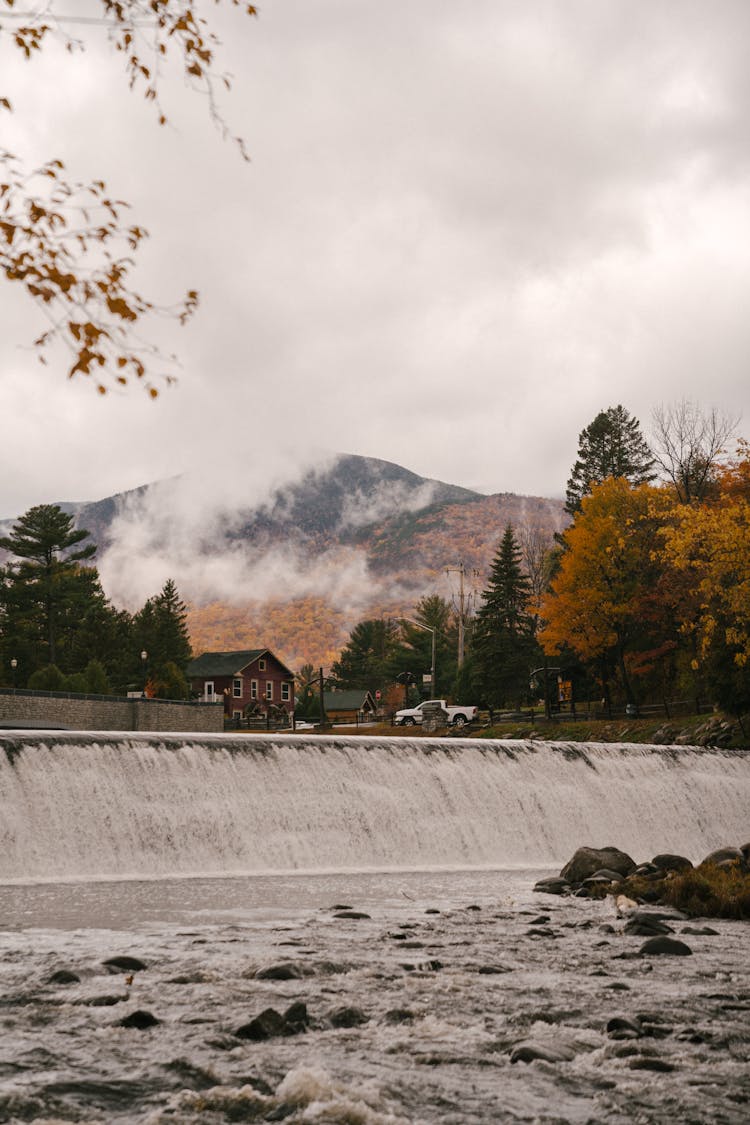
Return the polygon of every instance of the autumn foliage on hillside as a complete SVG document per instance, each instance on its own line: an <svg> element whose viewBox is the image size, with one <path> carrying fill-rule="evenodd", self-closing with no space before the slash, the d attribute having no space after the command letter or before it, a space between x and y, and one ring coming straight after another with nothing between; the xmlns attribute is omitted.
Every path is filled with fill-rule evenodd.
<svg viewBox="0 0 750 1125"><path fill-rule="evenodd" d="M341 601L321 596L284 598L283 579L279 580L279 597L266 601L218 602L189 606L189 626L194 652L267 646L294 669L307 663L328 668L337 659L356 623L365 618L410 616L420 598L438 592L449 598L457 586L445 572L462 562L469 579L466 592L483 589L502 529L509 523L538 533L549 546L554 533L563 527L566 519L560 502L506 493L467 502L437 504L415 513L404 513L359 530L350 540L365 555L372 580L360 590L341 595ZM327 557L335 569L338 555L329 546Z"/></svg>

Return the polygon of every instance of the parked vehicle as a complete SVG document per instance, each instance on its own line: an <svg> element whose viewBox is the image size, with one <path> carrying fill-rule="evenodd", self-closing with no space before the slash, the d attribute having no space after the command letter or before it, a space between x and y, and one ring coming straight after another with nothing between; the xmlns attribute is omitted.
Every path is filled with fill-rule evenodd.
<svg viewBox="0 0 750 1125"><path fill-rule="evenodd" d="M448 723L456 727L461 727L475 719L477 714L478 708L472 705L457 705L449 706L444 699L439 700L427 700L412 708L403 709L396 712L393 720L395 725L408 726L422 724L424 715L423 708L428 708L437 704L448 713Z"/></svg>

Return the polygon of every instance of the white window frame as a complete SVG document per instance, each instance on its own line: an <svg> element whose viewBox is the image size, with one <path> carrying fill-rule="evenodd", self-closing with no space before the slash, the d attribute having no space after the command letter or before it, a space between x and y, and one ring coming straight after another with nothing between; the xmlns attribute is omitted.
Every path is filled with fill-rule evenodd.
<svg viewBox="0 0 750 1125"><path fill-rule="evenodd" d="M251 700L258 700L258 680L252 679L250 685L250 696Z"/></svg>
<svg viewBox="0 0 750 1125"><path fill-rule="evenodd" d="M291 685L287 682L282 682L281 687L281 702L289 702L291 699Z"/></svg>
<svg viewBox="0 0 750 1125"><path fill-rule="evenodd" d="M242 718L242 714L241 710L234 709L232 713L232 717L234 720L238 720Z"/></svg>
<svg viewBox="0 0 750 1125"><path fill-rule="evenodd" d="M259 659L259 670L261 671L265 671L266 669L266 660L264 659Z"/></svg>
<svg viewBox="0 0 750 1125"><path fill-rule="evenodd" d="M204 700L213 700L216 698L215 685L215 681L204 681Z"/></svg>
<svg viewBox="0 0 750 1125"><path fill-rule="evenodd" d="M233 698L242 698L242 693L243 683L241 678L236 678L236 676L233 680L232 692Z"/></svg>
<svg viewBox="0 0 750 1125"><path fill-rule="evenodd" d="M271 679L266 681L265 698L268 701L273 701L273 697L274 695L273 691L274 683Z"/></svg>

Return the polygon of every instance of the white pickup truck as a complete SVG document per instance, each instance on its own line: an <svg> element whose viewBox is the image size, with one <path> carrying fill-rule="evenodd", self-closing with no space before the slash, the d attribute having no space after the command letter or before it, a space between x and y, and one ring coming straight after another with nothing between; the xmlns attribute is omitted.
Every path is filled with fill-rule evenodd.
<svg viewBox="0 0 750 1125"><path fill-rule="evenodd" d="M476 718L477 706L463 705L448 706L445 700L427 700L413 708L403 709L396 712L393 719L394 725L410 726L423 723L423 708L437 704L448 713L448 723L459 728Z"/></svg>

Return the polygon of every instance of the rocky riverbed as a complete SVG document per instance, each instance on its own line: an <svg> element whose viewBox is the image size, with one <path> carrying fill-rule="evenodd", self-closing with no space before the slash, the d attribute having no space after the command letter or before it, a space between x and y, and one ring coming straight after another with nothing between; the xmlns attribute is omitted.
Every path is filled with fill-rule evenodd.
<svg viewBox="0 0 750 1125"><path fill-rule="evenodd" d="M611 897L600 900L534 893L540 873L474 871L286 879L266 886L277 899L260 902L257 879L219 881L0 888L0 1003L5 1047L0 1072L0 1119L16 1122L137 1122L152 1125L262 1121L363 1123L572 1122L745 1122L750 1114L750 975L747 923L719 920L703 926L673 917L670 937L690 947L690 957L649 953Z"/></svg>

